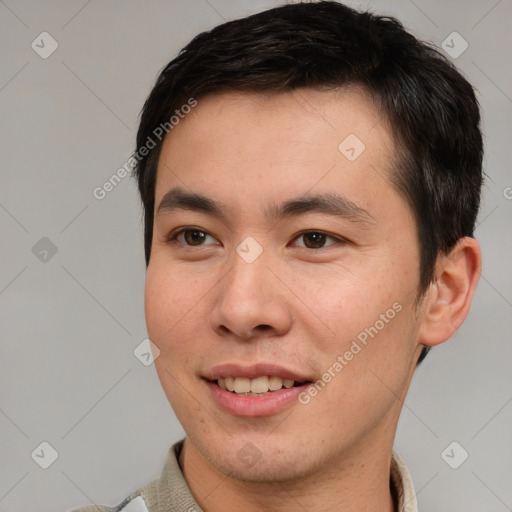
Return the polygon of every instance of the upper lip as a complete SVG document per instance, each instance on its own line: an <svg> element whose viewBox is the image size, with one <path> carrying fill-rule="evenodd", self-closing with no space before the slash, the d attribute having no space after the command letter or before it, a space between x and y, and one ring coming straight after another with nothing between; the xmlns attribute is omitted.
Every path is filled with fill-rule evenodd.
<svg viewBox="0 0 512 512"><path fill-rule="evenodd" d="M251 379L262 376L275 376L300 382L312 381L314 379L311 376L301 372L285 368L278 365L261 362L249 365L244 365L237 363L227 363L216 366L203 374L203 377L211 381L217 380L218 378L233 377L245 377Z"/></svg>

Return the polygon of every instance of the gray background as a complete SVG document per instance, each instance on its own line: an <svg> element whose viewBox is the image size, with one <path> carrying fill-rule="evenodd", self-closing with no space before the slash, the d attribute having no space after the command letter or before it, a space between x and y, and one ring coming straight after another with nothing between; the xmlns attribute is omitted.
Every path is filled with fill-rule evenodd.
<svg viewBox="0 0 512 512"><path fill-rule="evenodd" d="M134 146L138 113L158 71L197 33L227 20L279 4L273 1L121 1L77 0L69 1L0 0L0 43L2 62L0 73L0 140L2 184L0 194L1 245L0 294L1 315L0 400L0 511L62 511L92 502L113 505L159 474L169 446L183 434L161 389L153 366L145 367L132 352L146 336L143 309L144 266L141 213L134 180L126 178L101 201L93 198L92 189L102 185L127 159ZM470 44L455 63L478 89L484 117L487 180L477 236L483 248L484 269L469 318L452 340L433 350L416 374L402 414L395 447L410 466L421 511L502 512L512 509L512 392L510 380L511 276L512 247L510 234L512 179L510 171L512 110L511 0L350 2L348 3L399 17L413 33L438 45L455 30ZM440 453L455 440L470 454L458 470L447 466ZM51 56L43 60L30 46L42 31L48 31L60 46ZM58 459L45 471L30 456L43 440L58 452ZM45 236L59 249L55 255L34 254L32 247Z"/></svg>

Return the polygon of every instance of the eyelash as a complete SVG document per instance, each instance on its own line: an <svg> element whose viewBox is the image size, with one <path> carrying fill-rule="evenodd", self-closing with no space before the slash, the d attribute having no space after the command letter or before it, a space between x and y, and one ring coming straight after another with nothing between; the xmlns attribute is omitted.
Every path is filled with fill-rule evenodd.
<svg viewBox="0 0 512 512"><path fill-rule="evenodd" d="M192 227L184 227L179 229L175 232L170 235L167 239L167 243L177 243L184 246L192 248L197 247L204 247L204 245L195 246L184 243L177 240L180 235L190 231L194 231L206 234L208 236L212 236L207 232L201 229ZM321 230L306 230L297 234L292 240L296 240L305 235L310 234L318 234L325 235L326 239L331 239L338 243L347 243L347 240L327 233ZM303 247L301 248L312 250L317 250L324 249L331 246L336 244L331 244L325 247L313 248Z"/></svg>

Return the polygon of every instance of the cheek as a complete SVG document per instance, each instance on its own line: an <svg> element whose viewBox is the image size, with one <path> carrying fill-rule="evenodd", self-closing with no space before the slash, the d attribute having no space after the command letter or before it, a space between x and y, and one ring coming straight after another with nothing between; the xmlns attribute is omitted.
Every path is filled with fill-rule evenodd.
<svg viewBox="0 0 512 512"><path fill-rule="evenodd" d="M326 324L330 335L320 338L310 337L315 340L317 353L321 354L323 370L337 376L331 389L338 396L350 390L354 390L353 396L364 394L364 389L374 389L376 385L386 391L385 386L379 383L372 371L393 387L403 380L402 369L406 373L413 362L415 346L414 317L414 301L417 291L417 270L413 268L414 260L403 261L398 266L392 258L383 258L378 265L371 265L363 272L349 275L338 273L339 279L326 280L323 287L316 286L314 281L308 283L308 302L314 306L319 318L315 324Z"/></svg>
<svg viewBox="0 0 512 512"><path fill-rule="evenodd" d="M314 314L315 332L321 335L325 342L337 345L344 344L357 337L357 335L378 322L378 327L382 330L382 323L395 318L397 310L392 308L394 303L401 300L403 293L399 286L391 280L384 282L378 279L376 271L361 273L357 275L337 274L331 271L330 279L302 281L302 289L305 298L304 302ZM384 320L380 319L381 315L385 315Z"/></svg>
<svg viewBox="0 0 512 512"><path fill-rule="evenodd" d="M158 361L176 371L193 366L194 359L201 353L203 344L210 334L207 321L208 315L208 310L211 306L209 300L209 293L215 285L216 280L212 279L213 273L201 276L169 263L155 258L148 267L145 286L145 317L149 339L162 351Z"/></svg>
<svg viewBox="0 0 512 512"><path fill-rule="evenodd" d="M150 263L146 274L145 289L145 316L149 337L160 348L163 332L170 319L169 313L174 311L172 300L172 294L165 293L173 283L164 275L159 274L154 264Z"/></svg>
<svg viewBox="0 0 512 512"><path fill-rule="evenodd" d="M400 405L399 398L407 388L408 379L414 360L414 332L410 304L403 304L406 298L380 306L380 302L363 301L361 296L361 301L346 308L336 327L336 337L324 341L321 348L322 352L323 373L319 381L301 397L301 403L306 405L310 417L314 417L319 428L332 433L334 444L339 443L338 432L343 432L355 434L362 429L371 429L377 426L389 412Z"/></svg>
<svg viewBox="0 0 512 512"><path fill-rule="evenodd" d="M173 331L179 330L181 322L186 322L187 312L190 308L190 303L194 302L195 296L192 288L186 285L176 272L171 272L154 261L150 263L146 274L145 293L145 315L149 338L162 350L166 340L172 337Z"/></svg>

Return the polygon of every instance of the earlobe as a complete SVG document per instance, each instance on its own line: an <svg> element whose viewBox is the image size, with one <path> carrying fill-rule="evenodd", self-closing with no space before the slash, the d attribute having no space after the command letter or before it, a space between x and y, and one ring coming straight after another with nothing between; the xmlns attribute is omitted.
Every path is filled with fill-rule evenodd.
<svg viewBox="0 0 512 512"><path fill-rule="evenodd" d="M439 344L449 339L461 325L467 315L476 286L481 272L481 253L479 245L474 238L466 237L460 239L450 253L439 257L436 266L436 277L427 293L422 307L423 309L422 320L418 336L418 342L423 345L431 346Z"/></svg>

